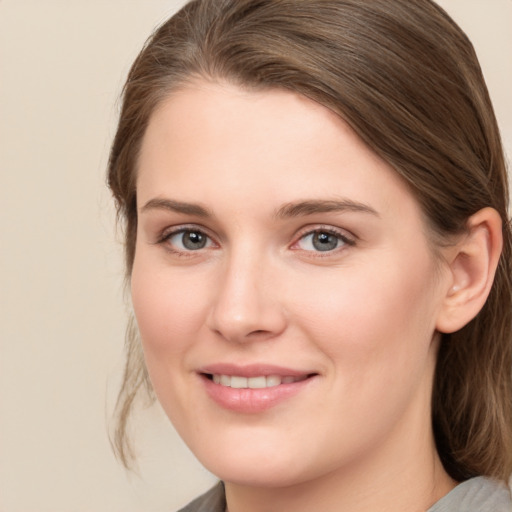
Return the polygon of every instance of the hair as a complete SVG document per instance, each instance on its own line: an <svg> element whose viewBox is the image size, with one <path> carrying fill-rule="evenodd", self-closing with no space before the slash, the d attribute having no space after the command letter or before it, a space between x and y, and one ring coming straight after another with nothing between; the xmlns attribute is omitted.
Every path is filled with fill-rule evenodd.
<svg viewBox="0 0 512 512"><path fill-rule="evenodd" d="M483 207L494 207L502 217L504 245L493 286L482 311L460 331L441 336L432 397L432 421L438 452L448 473L458 482L480 474L505 479L512 473L512 354L511 233L508 218L508 190L505 159L493 109L474 49L465 34L445 12L430 0L196 0L189 3L154 32L133 64L124 87L120 119L109 159L108 182L116 201L125 236L126 277L129 282L135 253L137 221L136 181L138 156L147 125L155 108L174 91L197 79L229 82L245 88L260 90L278 88L304 95L341 116L374 152L390 164L409 186L420 205L431 232L439 241L464 231L468 218ZM116 411L118 423L113 445L125 466L134 458L127 434L127 419L142 390L151 390L133 317L127 330L127 362Z"/></svg>

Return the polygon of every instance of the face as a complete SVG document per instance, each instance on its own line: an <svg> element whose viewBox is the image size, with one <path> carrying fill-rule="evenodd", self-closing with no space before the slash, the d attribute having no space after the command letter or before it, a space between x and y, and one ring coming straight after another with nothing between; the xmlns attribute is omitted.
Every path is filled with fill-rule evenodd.
<svg viewBox="0 0 512 512"><path fill-rule="evenodd" d="M333 472L352 470L410 449L430 438L430 402L436 345L435 328L446 286L443 271L433 257L419 205L394 171L363 144L344 122L325 108L301 96L278 90L247 92L230 85L199 82L171 95L152 116L141 150L137 188L139 224L132 278L132 296L149 374L158 399L185 442L208 469L228 482L274 486L307 481Z"/></svg>

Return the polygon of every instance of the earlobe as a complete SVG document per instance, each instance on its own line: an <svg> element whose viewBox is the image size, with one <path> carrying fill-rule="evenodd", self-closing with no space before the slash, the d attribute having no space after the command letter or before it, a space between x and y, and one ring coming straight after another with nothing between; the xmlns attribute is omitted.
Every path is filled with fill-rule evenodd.
<svg viewBox="0 0 512 512"><path fill-rule="evenodd" d="M502 248L502 222L499 213L491 207L480 210L468 219L466 232L454 247L450 247L449 268L449 277L450 281L437 322L436 327L439 332L448 333L454 332L462 328L476 316L485 303L491 289Z"/></svg>

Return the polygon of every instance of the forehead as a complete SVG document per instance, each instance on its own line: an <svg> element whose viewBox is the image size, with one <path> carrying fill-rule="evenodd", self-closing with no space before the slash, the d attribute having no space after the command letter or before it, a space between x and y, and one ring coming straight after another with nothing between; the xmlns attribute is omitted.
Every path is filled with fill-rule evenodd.
<svg viewBox="0 0 512 512"><path fill-rule="evenodd" d="M222 202L229 196L233 202L242 196L248 206L253 198L261 209L263 204L276 205L306 198L329 198L342 196L360 202L374 202L374 209L385 209L390 201L416 203L408 189L391 166L372 152L343 120L325 107L301 95L282 90L247 91L227 83L196 82L171 94L153 114L144 138L139 159L137 194L140 202L162 195L188 201Z"/></svg>
<svg viewBox="0 0 512 512"><path fill-rule="evenodd" d="M325 138L325 146L329 143L328 138L331 133L330 125L337 125L338 130L352 136L354 143L363 144L340 118L323 106L299 94L281 89L249 90L241 88L229 83L194 81L185 87L173 92L167 99L161 102L151 117L144 139L142 159L148 145L157 150L155 143L165 144L169 151L185 150L189 149L190 135L194 136L197 148L202 151L188 157L199 157L215 151L217 157L221 151L233 155L236 144L246 143L245 155L264 157L271 149L275 152L280 147L284 151L291 145L296 144L299 140L308 141L308 147L318 143L321 138ZM253 145L254 151L247 153L249 144ZM320 131L324 131L323 137L319 137ZM299 154L299 148L295 147L295 153Z"/></svg>

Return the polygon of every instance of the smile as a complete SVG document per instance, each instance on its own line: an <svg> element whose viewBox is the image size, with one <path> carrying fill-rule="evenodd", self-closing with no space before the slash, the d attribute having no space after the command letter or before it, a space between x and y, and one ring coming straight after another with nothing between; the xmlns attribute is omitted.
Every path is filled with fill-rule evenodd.
<svg viewBox="0 0 512 512"><path fill-rule="evenodd" d="M219 374L215 374L208 376L214 383L226 387L238 389L261 389L275 387L284 384L289 384L301 381L306 379L309 375L299 376L281 376L277 375L246 377L242 376Z"/></svg>
<svg viewBox="0 0 512 512"><path fill-rule="evenodd" d="M319 374L269 365L257 365L241 366L226 364L216 364L201 369L198 373L207 396L220 407L234 412L248 414L261 413L280 404L285 403L296 395L303 393L318 380Z"/></svg>

